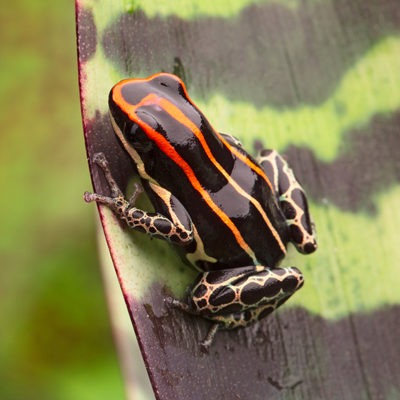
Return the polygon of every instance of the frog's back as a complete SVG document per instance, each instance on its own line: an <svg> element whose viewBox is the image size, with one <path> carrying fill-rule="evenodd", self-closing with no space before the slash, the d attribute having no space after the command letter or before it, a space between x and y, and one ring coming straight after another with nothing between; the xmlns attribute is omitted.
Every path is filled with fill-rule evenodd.
<svg viewBox="0 0 400 400"><path fill-rule="evenodd" d="M223 182L217 190L209 190L204 194L211 200L207 201L203 196L197 202L181 193L183 201L198 231L207 255L214 257L219 261L214 264L206 263L205 268L216 269L255 264L259 263L268 266L275 266L285 253L285 247L287 242L286 235L287 228L282 214L277 204L274 193L263 177L245 161L254 161L241 149L236 150L246 157L242 160L233 155L234 160L231 170L223 172L219 171L214 174ZM202 207L197 207L200 202Z"/></svg>
<svg viewBox="0 0 400 400"><path fill-rule="evenodd" d="M274 266L285 253L285 228L283 216L278 206L272 186L261 169L235 141L215 131L201 112L190 99L182 82L170 74L160 74L147 79L122 82L113 88L110 95L110 110L117 133L137 164L139 173L144 181L152 182L167 190L181 202L194 224L197 232L195 238L198 246L196 254L191 258L192 262L199 258L203 260L217 259L216 263L210 264L209 268L225 268L259 263ZM162 204L153 198L154 207L162 209ZM186 251L190 253L194 250L189 247Z"/></svg>
<svg viewBox="0 0 400 400"><path fill-rule="evenodd" d="M268 179L255 162L241 147L227 141L221 134L205 135L202 141L194 139L191 146L175 146L176 159L184 160L187 169L176 163L172 164L170 158L159 158L155 163L155 169L165 172L152 175L157 175L159 184L173 194L184 205L196 228L197 252L193 245L186 248L189 260L204 269L218 269L257 264L273 266L285 255L286 235L287 228ZM217 259L215 263L206 260Z"/></svg>

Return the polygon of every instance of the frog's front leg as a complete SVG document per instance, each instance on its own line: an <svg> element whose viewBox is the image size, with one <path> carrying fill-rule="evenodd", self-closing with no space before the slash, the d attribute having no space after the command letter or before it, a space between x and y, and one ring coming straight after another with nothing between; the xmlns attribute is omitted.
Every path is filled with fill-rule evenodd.
<svg viewBox="0 0 400 400"><path fill-rule="evenodd" d="M111 190L111 197L106 196L94 193L85 192L84 197L86 202L95 202L106 205L117 214L120 219L124 221L130 228L144 232L152 236L159 237L179 245L185 245L189 243L193 240L193 231L191 221L186 211L177 199L164 189L160 188L156 185L152 186L163 192L163 201L168 202L163 208L172 212L168 215L164 215L154 212L149 212L139 209L134 206L137 197L143 190L140 185L136 185L134 192L130 199L126 200L122 192L115 181L110 171L108 163L103 153L96 153L92 160L102 169Z"/></svg>
<svg viewBox="0 0 400 400"><path fill-rule="evenodd" d="M296 267L282 268L270 268L262 266L250 266L238 268L204 272L199 274L189 293L189 300L187 306L175 300L174 305L179 307L190 313L202 316L215 322L202 345L208 348L219 326L228 329L244 327L267 316L282 304L302 286L304 282L301 272Z"/></svg>
<svg viewBox="0 0 400 400"><path fill-rule="evenodd" d="M273 185L282 211L286 218L286 222L290 232L291 240L299 252L306 254L314 252L317 248L317 244L315 236L314 227L310 217L306 195L303 189L286 161L274 150L263 150L258 157L258 161Z"/></svg>

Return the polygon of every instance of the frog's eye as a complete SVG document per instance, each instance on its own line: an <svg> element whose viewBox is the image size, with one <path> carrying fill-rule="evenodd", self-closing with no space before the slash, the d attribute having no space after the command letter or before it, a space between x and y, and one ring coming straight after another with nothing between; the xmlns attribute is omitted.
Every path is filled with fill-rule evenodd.
<svg viewBox="0 0 400 400"><path fill-rule="evenodd" d="M139 125L134 123L131 127L129 131L125 135L126 138L129 143L139 152L147 152L151 150L152 146L152 142L146 139L145 133L144 132Z"/></svg>
<svg viewBox="0 0 400 400"><path fill-rule="evenodd" d="M140 140L141 132L142 131L139 125L135 123L131 124L127 124L125 125L123 130L122 131L123 135L128 143L129 143L135 147L135 143L136 143Z"/></svg>
<svg viewBox="0 0 400 400"><path fill-rule="evenodd" d="M149 127L155 130L157 130L158 125L159 125L156 118L152 114L152 113L146 110L139 110L135 113L138 119L139 124L142 125L143 123L143 129L145 130Z"/></svg>
<svg viewBox="0 0 400 400"><path fill-rule="evenodd" d="M129 139L134 139L134 138L138 132L140 128L137 124L133 123L129 133Z"/></svg>

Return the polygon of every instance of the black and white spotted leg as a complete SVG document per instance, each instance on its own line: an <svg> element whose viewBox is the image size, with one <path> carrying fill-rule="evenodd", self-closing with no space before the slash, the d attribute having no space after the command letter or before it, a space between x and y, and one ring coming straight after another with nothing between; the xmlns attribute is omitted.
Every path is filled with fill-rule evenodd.
<svg viewBox="0 0 400 400"><path fill-rule="evenodd" d="M193 239L193 231L190 219L184 209L182 211L183 206L168 192L164 190L164 195L171 202L175 202L173 207L169 207L178 209L182 219L181 221L175 212L170 218L159 213L149 212L139 209L134 206L137 197L142 190L138 184L129 202L125 197L112 176L108 163L103 153L95 153L93 160L102 170L110 187L111 193L110 197L99 194L86 192L84 198L86 202L95 202L106 205L122 220L131 228L148 234L155 237L161 238L179 245L188 245Z"/></svg>
<svg viewBox="0 0 400 400"><path fill-rule="evenodd" d="M295 267L281 268L270 268L259 265L204 272L200 273L189 291L187 302L169 298L170 304L190 314L201 316L214 322L207 335L201 344L205 351L209 348L218 329L233 329L247 326L269 315L292 296L295 292L303 286L304 280L302 273Z"/></svg>
<svg viewBox="0 0 400 400"><path fill-rule="evenodd" d="M280 268L267 268L263 266L250 266L231 269L205 272L200 274L190 290L189 307L195 313L219 323L224 327L229 329L246 326L253 322L262 318L276 309L303 285L304 280L300 271L296 267Z"/></svg>
<svg viewBox="0 0 400 400"><path fill-rule="evenodd" d="M309 212L308 204L305 192L286 161L274 150L262 150L258 158L258 161L273 185L281 208L286 218L286 222L290 230L291 240L299 252L306 254L312 253L317 249L317 245L314 228Z"/></svg>

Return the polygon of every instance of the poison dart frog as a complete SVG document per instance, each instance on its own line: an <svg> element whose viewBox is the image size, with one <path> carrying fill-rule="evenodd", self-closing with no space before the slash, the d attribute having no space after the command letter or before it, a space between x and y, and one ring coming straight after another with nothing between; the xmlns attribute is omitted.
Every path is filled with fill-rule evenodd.
<svg viewBox="0 0 400 400"><path fill-rule="evenodd" d="M136 166L142 185L137 187L131 199L127 200L113 178L106 159L102 153L96 153L93 160L103 171L111 190L111 197L86 192L84 196L87 202L95 202L106 205L131 228L168 241L174 244L186 261L199 270L197 278L191 287L186 301L172 300L174 306L213 321L213 325L202 344L207 349L219 327L231 329L246 326L268 315L283 303L303 285L303 276L297 267L277 267L285 255L287 244L291 241L300 253L307 254L315 252L317 245L305 193L285 160L275 150L264 150L254 159L234 137L216 131L190 98L184 84L176 75L161 73L143 79L126 79L116 84L109 93L109 112L113 129ZM143 188L149 197L155 211L149 212L135 207L135 200Z"/></svg>

